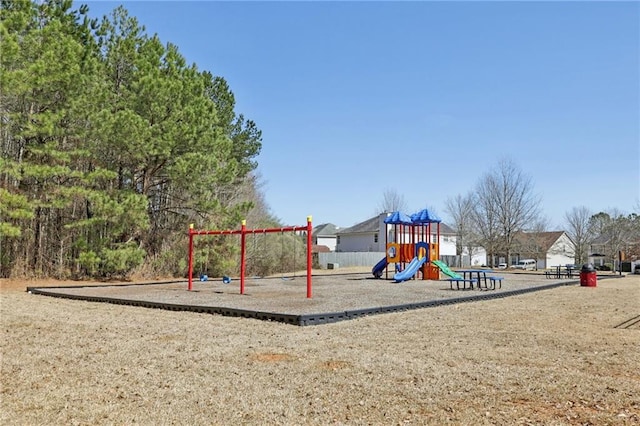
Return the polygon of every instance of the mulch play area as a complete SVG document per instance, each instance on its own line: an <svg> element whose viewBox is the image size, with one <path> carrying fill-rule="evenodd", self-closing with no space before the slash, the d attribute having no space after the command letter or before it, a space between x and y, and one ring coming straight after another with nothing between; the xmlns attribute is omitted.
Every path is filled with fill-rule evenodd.
<svg viewBox="0 0 640 426"><path fill-rule="evenodd" d="M71 287L28 287L30 293L66 298L173 310L190 311L283 322L296 325L314 325L351 319L367 315L387 313L451 304L505 297L567 285L579 285L579 279L550 279L538 274L505 274L501 288L493 290L456 290L446 281L413 280L397 283L391 280L375 279L368 272L313 276L312 297L307 299L306 276L283 279L279 277L261 278L256 277L245 279L245 294L240 294L240 284L237 278L227 284L220 279L193 282L193 290L189 292L187 281Z"/></svg>

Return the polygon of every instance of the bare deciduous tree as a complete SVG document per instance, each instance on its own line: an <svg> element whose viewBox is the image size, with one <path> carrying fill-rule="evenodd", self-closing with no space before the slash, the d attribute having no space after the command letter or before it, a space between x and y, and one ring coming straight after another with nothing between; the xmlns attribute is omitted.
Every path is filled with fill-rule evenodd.
<svg viewBox="0 0 640 426"><path fill-rule="evenodd" d="M487 255L487 264L491 266L495 266L495 257L498 253L500 249L500 235L498 225L497 210L490 200L484 197L480 197L474 193L474 204L472 213L475 231L478 236L480 244L485 248Z"/></svg>
<svg viewBox="0 0 640 426"><path fill-rule="evenodd" d="M399 193L394 189L387 188L383 193L383 198L378 207L376 211L377 214L388 212L401 211L406 211L407 207L406 201L403 195Z"/></svg>
<svg viewBox="0 0 640 426"><path fill-rule="evenodd" d="M575 255L575 264L581 264L587 262L588 251L589 245L593 238L593 234L591 233L589 224L592 213L588 208L584 206L573 207L570 211L566 212L564 217L565 221L566 231L568 235L571 239L573 244Z"/></svg>
<svg viewBox="0 0 640 426"><path fill-rule="evenodd" d="M476 187L474 214L481 235L485 242L488 253L492 256L488 263L495 263L493 257L498 249L506 254L507 259L510 259L516 233L523 231L533 225L540 212L540 198L534 194L532 179L523 172L519 168L512 160L505 159L500 161L496 170L486 173Z"/></svg>
<svg viewBox="0 0 640 426"><path fill-rule="evenodd" d="M473 195L470 193L466 195L458 195L452 198L448 198L445 203L445 210L452 220L451 225L456 229L456 254L462 256L466 248L471 260L477 247L476 238L473 228Z"/></svg>

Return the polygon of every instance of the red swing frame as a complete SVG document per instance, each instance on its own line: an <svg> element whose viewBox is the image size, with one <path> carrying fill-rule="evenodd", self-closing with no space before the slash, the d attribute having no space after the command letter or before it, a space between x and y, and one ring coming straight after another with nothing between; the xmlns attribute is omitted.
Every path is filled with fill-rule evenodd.
<svg viewBox="0 0 640 426"><path fill-rule="evenodd" d="M188 284L188 290L192 292L193 286L193 237L199 235L240 235L241 245L240 289L240 294L245 294L246 247L246 234L289 232L306 231L307 247L307 298L312 298L312 221L312 216L307 216L307 226L293 226L277 228L253 229L246 229L246 219L241 222L241 229L237 230L195 230L193 223L189 227Z"/></svg>

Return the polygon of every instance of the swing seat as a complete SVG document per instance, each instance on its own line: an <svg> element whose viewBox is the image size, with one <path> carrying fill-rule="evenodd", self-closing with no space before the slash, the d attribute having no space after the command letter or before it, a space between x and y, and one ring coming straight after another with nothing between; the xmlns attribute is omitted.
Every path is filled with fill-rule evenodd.
<svg viewBox="0 0 640 426"><path fill-rule="evenodd" d="M229 284L231 282L231 278L228 276L223 276L222 281L225 284Z"/></svg>
<svg viewBox="0 0 640 426"><path fill-rule="evenodd" d="M208 276L205 274L201 274L199 278L201 280L199 281L205 282L203 281L208 281Z"/></svg>

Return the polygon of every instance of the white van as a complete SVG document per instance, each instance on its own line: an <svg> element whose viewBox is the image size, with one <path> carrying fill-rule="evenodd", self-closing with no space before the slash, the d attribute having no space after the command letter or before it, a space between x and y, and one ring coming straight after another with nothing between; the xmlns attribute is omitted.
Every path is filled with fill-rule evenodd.
<svg viewBox="0 0 640 426"><path fill-rule="evenodd" d="M524 260L520 260L514 267L515 269L530 270L535 270L537 265L537 264L536 260L532 259L522 259Z"/></svg>

